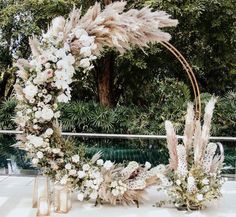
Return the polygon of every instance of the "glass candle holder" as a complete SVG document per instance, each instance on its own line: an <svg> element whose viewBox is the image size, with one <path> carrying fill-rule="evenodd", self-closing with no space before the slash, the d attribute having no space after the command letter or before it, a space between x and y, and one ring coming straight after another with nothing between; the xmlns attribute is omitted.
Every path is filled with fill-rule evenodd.
<svg viewBox="0 0 236 217"><path fill-rule="evenodd" d="M56 213L68 213L69 211L72 207L71 195L71 191L68 187L56 184L54 187L54 209Z"/></svg>
<svg viewBox="0 0 236 217"><path fill-rule="evenodd" d="M38 205L37 214L38 217L46 216L50 216L50 202L48 198L46 197L40 197L38 201Z"/></svg>

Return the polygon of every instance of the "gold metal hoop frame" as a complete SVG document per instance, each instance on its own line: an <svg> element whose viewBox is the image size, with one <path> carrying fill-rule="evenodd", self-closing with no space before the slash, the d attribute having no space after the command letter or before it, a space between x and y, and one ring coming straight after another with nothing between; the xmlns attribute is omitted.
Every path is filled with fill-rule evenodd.
<svg viewBox="0 0 236 217"><path fill-rule="evenodd" d="M201 118L201 102L200 91L198 83L195 75L190 65L184 57L171 43L167 42L159 42L172 53L181 64L183 67L188 76L189 80L190 80L194 95L195 101L195 106L196 118L199 119Z"/></svg>

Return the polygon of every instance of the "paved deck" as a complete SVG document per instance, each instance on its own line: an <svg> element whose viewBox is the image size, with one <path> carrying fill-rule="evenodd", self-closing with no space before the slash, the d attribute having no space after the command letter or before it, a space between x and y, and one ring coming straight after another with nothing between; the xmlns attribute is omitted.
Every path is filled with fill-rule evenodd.
<svg viewBox="0 0 236 217"><path fill-rule="evenodd" d="M74 199L72 210L67 214L59 214L51 213L52 217L101 217L172 217L180 217L184 216L189 217L236 217L236 181L229 181L224 184L222 192L223 194L223 198L211 205L211 207L205 210L188 213L181 211L177 211L173 208L157 208L152 205L159 199L164 197L164 195L155 191L155 188L151 188L148 192L150 200L143 204L138 209L134 206L130 207L124 206L125 207L118 206L114 207L106 205L95 207L92 202L88 202L80 203ZM0 176L0 217L36 217L36 209L31 209L32 194L33 182L34 178L31 177Z"/></svg>

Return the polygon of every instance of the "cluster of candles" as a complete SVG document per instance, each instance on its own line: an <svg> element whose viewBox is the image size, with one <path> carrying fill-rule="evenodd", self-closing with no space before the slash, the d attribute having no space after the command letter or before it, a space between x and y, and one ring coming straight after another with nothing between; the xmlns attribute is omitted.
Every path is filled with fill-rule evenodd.
<svg viewBox="0 0 236 217"><path fill-rule="evenodd" d="M33 208L37 208L37 216L39 217L46 216L50 216L51 211L52 209L57 213L66 213L70 210L72 205L71 200L71 191L65 186L57 185L53 185L52 189L48 188L50 187L49 179L47 177L41 176L37 176L35 179L34 186L33 201L33 205L32 203Z"/></svg>

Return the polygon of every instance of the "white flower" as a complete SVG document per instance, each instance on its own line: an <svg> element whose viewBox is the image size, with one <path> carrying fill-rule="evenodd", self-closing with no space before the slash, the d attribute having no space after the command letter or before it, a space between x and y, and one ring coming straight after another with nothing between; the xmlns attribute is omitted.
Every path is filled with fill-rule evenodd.
<svg viewBox="0 0 236 217"><path fill-rule="evenodd" d="M68 96L67 96L63 93L61 94L57 97L58 102L62 102L67 103L69 100Z"/></svg>
<svg viewBox="0 0 236 217"><path fill-rule="evenodd" d="M42 152L40 151L39 150L36 154L39 159L42 159L44 156Z"/></svg>
<svg viewBox="0 0 236 217"><path fill-rule="evenodd" d="M52 128L48 128L45 132L46 135L49 136L53 134L53 129Z"/></svg>
<svg viewBox="0 0 236 217"><path fill-rule="evenodd" d="M83 168L83 171L87 171L91 168L90 167L88 164L84 164L82 168Z"/></svg>
<svg viewBox="0 0 236 217"><path fill-rule="evenodd" d="M203 199L203 195L201 194L197 194L196 198L197 198L198 201L202 201Z"/></svg>
<svg viewBox="0 0 236 217"><path fill-rule="evenodd" d="M91 55L91 47L82 47L80 51L80 54L86 57L87 55L87 57Z"/></svg>
<svg viewBox="0 0 236 217"><path fill-rule="evenodd" d="M32 109L27 109L26 112L28 114L30 114L32 111Z"/></svg>
<svg viewBox="0 0 236 217"><path fill-rule="evenodd" d="M84 194L80 192L80 193L77 194L77 198L79 201L83 201L84 197Z"/></svg>
<svg viewBox="0 0 236 217"><path fill-rule="evenodd" d="M85 177L86 175L87 174L83 171L78 171L78 173L77 173L79 178L81 179Z"/></svg>
<svg viewBox="0 0 236 217"><path fill-rule="evenodd" d="M187 180L187 189L189 192L193 192L196 188L195 182L195 178L193 176L189 176Z"/></svg>
<svg viewBox="0 0 236 217"><path fill-rule="evenodd" d="M145 168L148 169L152 168L151 167L150 161L149 163L148 160L145 164Z"/></svg>
<svg viewBox="0 0 236 217"><path fill-rule="evenodd" d="M97 162L97 165L102 166L104 163L103 159L98 159L100 160L97 160L96 164Z"/></svg>
<svg viewBox="0 0 236 217"><path fill-rule="evenodd" d="M32 160L32 164L37 165L39 161L38 158L33 158Z"/></svg>
<svg viewBox="0 0 236 217"><path fill-rule="evenodd" d="M35 118L37 119L41 118L41 116L42 112L40 111L36 111L35 114Z"/></svg>
<svg viewBox="0 0 236 217"><path fill-rule="evenodd" d="M90 46L94 41L94 38L87 35L88 34L84 34L80 36L82 37L79 38L79 40L84 47Z"/></svg>
<svg viewBox="0 0 236 217"><path fill-rule="evenodd" d="M60 181L60 184L65 185L67 182L68 176L66 174L65 177L64 175Z"/></svg>
<svg viewBox="0 0 236 217"><path fill-rule="evenodd" d="M177 181L176 179L176 184L179 185L181 185L181 181L178 179Z"/></svg>
<svg viewBox="0 0 236 217"><path fill-rule="evenodd" d="M72 54L68 54L68 55L64 57L64 60L68 62L68 64L73 65L75 63L75 59L73 55ZM73 66L72 68L74 68Z"/></svg>
<svg viewBox="0 0 236 217"><path fill-rule="evenodd" d="M113 189L111 193L115 196L115 197L119 195L119 190L115 189Z"/></svg>
<svg viewBox="0 0 236 217"><path fill-rule="evenodd" d="M113 165L113 164L109 159L107 162L106 160L103 166L106 170L110 170Z"/></svg>
<svg viewBox="0 0 236 217"><path fill-rule="evenodd" d="M76 170L72 169L74 170L70 170L69 173L69 175L73 176L76 175L77 171L76 173Z"/></svg>
<svg viewBox="0 0 236 217"><path fill-rule="evenodd" d="M70 170L72 167L73 166L69 163L68 162L65 166L65 169Z"/></svg>
<svg viewBox="0 0 236 217"><path fill-rule="evenodd" d="M32 135L28 135L27 138L29 141L29 143L33 144L35 147L39 147L44 145L44 141L42 137L40 137Z"/></svg>
<svg viewBox="0 0 236 217"><path fill-rule="evenodd" d="M87 58L83 58L85 59L81 59L80 62L80 67L84 68L88 68L90 65L90 60Z"/></svg>
<svg viewBox="0 0 236 217"><path fill-rule="evenodd" d="M74 155L73 157L72 155L72 160L74 163L78 163L80 160L80 159L79 155Z"/></svg>
<svg viewBox="0 0 236 217"><path fill-rule="evenodd" d="M90 195L89 197L92 199L97 199L98 193L95 191L93 191Z"/></svg>
<svg viewBox="0 0 236 217"><path fill-rule="evenodd" d="M88 33L83 29L80 28L76 29L76 31L74 33L77 39L78 37L78 39L83 35L88 35Z"/></svg>
<svg viewBox="0 0 236 217"><path fill-rule="evenodd" d="M59 118L60 116L60 111L57 111L54 115L55 118Z"/></svg>
<svg viewBox="0 0 236 217"><path fill-rule="evenodd" d="M209 183L209 179L205 178L202 180L202 182L204 185L208 185Z"/></svg>
<svg viewBox="0 0 236 217"><path fill-rule="evenodd" d="M41 116L44 120L49 121L53 118L54 114L53 110L50 108L46 106L44 106L41 112Z"/></svg>
<svg viewBox="0 0 236 217"><path fill-rule="evenodd" d="M29 100L33 98L38 92L38 87L32 84L33 83L28 83L26 87L23 89L23 93L25 94L25 98Z"/></svg>
<svg viewBox="0 0 236 217"><path fill-rule="evenodd" d="M60 153L60 148L53 148L52 151L55 155L56 154Z"/></svg>
<svg viewBox="0 0 236 217"><path fill-rule="evenodd" d="M61 49L56 50L55 53L56 57L61 58L65 57L66 55L65 50L61 48Z"/></svg>
<svg viewBox="0 0 236 217"><path fill-rule="evenodd" d="M118 186L118 185L117 181L113 181L111 184L111 187L114 188Z"/></svg>

